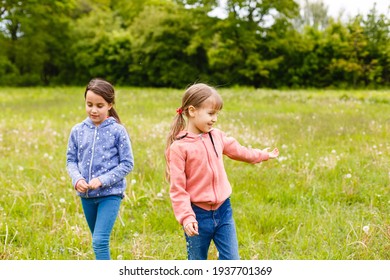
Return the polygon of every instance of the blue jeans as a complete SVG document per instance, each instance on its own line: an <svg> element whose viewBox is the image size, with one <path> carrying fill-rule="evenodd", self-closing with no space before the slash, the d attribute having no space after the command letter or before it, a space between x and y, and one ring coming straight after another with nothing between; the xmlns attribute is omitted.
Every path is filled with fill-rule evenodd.
<svg viewBox="0 0 390 280"><path fill-rule="evenodd" d="M81 198L83 208L86 219L89 227L92 234L92 244L96 259L99 260L110 260L110 251L109 247L110 237L115 221L117 217L122 197L112 195L114 196L109 196L93 198Z"/></svg>
<svg viewBox="0 0 390 280"><path fill-rule="evenodd" d="M192 207L195 213L198 224L199 235L190 237L185 234L187 243L188 260L206 260L208 256L208 252L211 241L213 240L218 251L220 260L236 260L240 259L238 251L238 244L234 220L231 207L230 198L229 198L216 210L207 211L192 204Z"/></svg>

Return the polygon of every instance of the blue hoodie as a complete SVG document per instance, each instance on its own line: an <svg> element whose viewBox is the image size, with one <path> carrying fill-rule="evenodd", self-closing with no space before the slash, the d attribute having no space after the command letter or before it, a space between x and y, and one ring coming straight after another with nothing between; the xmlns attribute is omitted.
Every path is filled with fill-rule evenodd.
<svg viewBox="0 0 390 280"><path fill-rule="evenodd" d="M90 118L85 119L83 122L76 125L72 128L68 142L67 157L67 170L72 180L73 187L79 180L83 179L88 182L97 177L101 182L102 186L93 190L89 190L85 193L77 192L80 197L99 197L111 195L118 195L123 197L126 186L125 176L133 169L134 162L130 140L124 125L118 124L114 117L110 117L105 120L99 126L95 126Z"/></svg>

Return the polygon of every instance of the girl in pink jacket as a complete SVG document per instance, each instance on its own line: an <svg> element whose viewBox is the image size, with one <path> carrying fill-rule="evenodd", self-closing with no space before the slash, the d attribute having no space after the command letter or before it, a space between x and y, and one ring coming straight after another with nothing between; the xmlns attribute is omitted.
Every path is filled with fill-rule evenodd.
<svg viewBox="0 0 390 280"><path fill-rule="evenodd" d="M270 152L268 148L263 150L257 149L251 149L241 146L233 137L228 137L221 131L212 127L217 120L218 112L223 108L223 102L220 96L214 88L200 83L191 86L187 89L182 99L182 105L177 110L177 114L173 122L167 141L166 156L167 168L166 172L170 185L170 196L175 216L178 221L183 227L187 243L188 260L207 260L209 245L213 241L219 253L219 259L232 260L239 259L237 238L230 200L232 190L226 174L223 162L223 154L232 159L254 164L275 158L280 154L277 148ZM183 116L187 117L187 123Z"/></svg>

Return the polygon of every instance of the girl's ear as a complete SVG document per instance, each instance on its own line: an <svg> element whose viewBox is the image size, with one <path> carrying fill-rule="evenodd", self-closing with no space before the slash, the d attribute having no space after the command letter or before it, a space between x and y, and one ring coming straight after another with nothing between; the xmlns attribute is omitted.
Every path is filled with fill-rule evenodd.
<svg viewBox="0 0 390 280"><path fill-rule="evenodd" d="M109 107L108 110L111 110L113 106L113 104L111 103L109 103L108 106Z"/></svg>
<svg viewBox="0 0 390 280"><path fill-rule="evenodd" d="M196 108L194 106L190 105L188 108L188 113L190 117L194 117L195 115Z"/></svg>

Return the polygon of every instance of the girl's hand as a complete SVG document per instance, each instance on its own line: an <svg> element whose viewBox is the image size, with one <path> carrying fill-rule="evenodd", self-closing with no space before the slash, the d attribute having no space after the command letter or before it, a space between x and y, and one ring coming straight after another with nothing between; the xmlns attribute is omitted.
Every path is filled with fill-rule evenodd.
<svg viewBox="0 0 390 280"><path fill-rule="evenodd" d="M279 150L276 148L271 152L270 151L269 156L272 160L273 159L277 158L279 154Z"/></svg>
<svg viewBox="0 0 390 280"><path fill-rule="evenodd" d="M262 151L264 152L268 152L269 158L272 159L273 159L277 158L279 154L279 151L276 147L273 151L269 152L267 151L269 151L270 148L267 148Z"/></svg>
<svg viewBox="0 0 390 280"><path fill-rule="evenodd" d="M194 222L187 224L184 228L185 233L190 237L192 236L199 235L198 230L198 224L197 222Z"/></svg>
<svg viewBox="0 0 390 280"><path fill-rule="evenodd" d="M89 185L87 183L84 179L80 179L82 180L79 180L76 184L75 188L78 192L83 193L84 193L89 189Z"/></svg>
<svg viewBox="0 0 390 280"><path fill-rule="evenodd" d="M99 188L102 184L100 180L97 178L92 179L89 183L89 188L91 189L95 189Z"/></svg>

